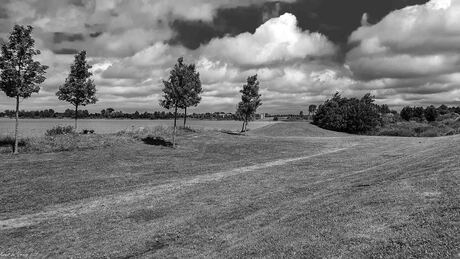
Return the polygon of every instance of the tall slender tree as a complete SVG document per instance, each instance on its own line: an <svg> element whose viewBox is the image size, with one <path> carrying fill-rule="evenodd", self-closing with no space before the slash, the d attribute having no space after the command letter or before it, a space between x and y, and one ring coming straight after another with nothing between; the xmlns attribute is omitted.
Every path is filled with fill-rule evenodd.
<svg viewBox="0 0 460 259"><path fill-rule="evenodd" d="M31 35L33 28L30 26L25 26L15 25L9 37L9 40L1 45L0 68L0 89L9 97L16 99L15 134L14 153L18 154L18 139L19 117L19 108L20 98L26 99L34 93L38 93L40 89L40 84L44 82L47 66L43 65L39 62L34 60L34 56L40 54L39 50L34 48L35 42Z"/></svg>
<svg viewBox="0 0 460 259"><path fill-rule="evenodd" d="M202 88L199 74L196 70L196 65L192 64L187 65L183 63L183 60L179 59L180 68L178 76L182 78L180 87L183 88L184 96L181 103L178 107L184 109L184 123L183 121L184 128L186 127L187 111L188 107L196 106L200 103L201 99Z"/></svg>
<svg viewBox="0 0 460 259"><path fill-rule="evenodd" d="M257 79L257 75L254 75L247 78L247 84L243 85L243 89L239 91L242 95L242 101L238 103L237 109L237 113L239 117L243 120L243 124L241 132L247 131L247 126L250 120L252 120L258 107L262 105L261 99L261 95L259 93L259 82Z"/></svg>
<svg viewBox="0 0 460 259"><path fill-rule="evenodd" d="M70 103L75 106L75 130L77 130L78 108L80 106L85 106L89 104L93 104L97 102L96 93L96 88L94 82L91 78L93 72L90 72L91 66L87 63L86 58L86 52L84 50L75 55L75 60L71 67L70 73L66 79L65 83L61 86L56 94L60 100L66 101Z"/></svg>
<svg viewBox="0 0 460 259"><path fill-rule="evenodd" d="M317 108L317 106L315 105L309 105L309 117L311 117L311 114L314 114Z"/></svg>
<svg viewBox="0 0 460 259"><path fill-rule="evenodd" d="M177 111L179 107L185 109L188 107L198 104L201 99L200 95L202 91L199 75L196 71L195 65L185 65L181 56L170 73L168 81L163 81L164 86L163 91L163 99L159 101L161 106L167 109L174 108L174 120L173 143L174 148L176 145L175 141L177 129ZM186 118L184 118L184 127L186 122Z"/></svg>

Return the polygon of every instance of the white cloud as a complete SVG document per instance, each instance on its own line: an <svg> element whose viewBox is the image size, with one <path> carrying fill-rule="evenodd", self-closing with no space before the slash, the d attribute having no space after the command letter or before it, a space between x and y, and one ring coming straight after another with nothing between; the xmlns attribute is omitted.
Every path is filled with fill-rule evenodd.
<svg viewBox="0 0 460 259"><path fill-rule="evenodd" d="M285 62L297 59L304 59L308 57L315 57L330 56L335 54L335 47L324 35L317 33L311 33L307 31L302 31L297 26L297 20L294 15L287 13L279 17L271 19L259 27L254 34L249 33L245 33L232 37L227 36L221 39L214 39L207 45L202 47L202 51L206 56L216 60L223 60L236 65L249 66L264 66L279 62Z"/></svg>
<svg viewBox="0 0 460 259"><path fill-rule="evenodd" d="M376 89L374 93L388 103L424 104L437 103L443 98L445 103L453 103L454 93L460 89L460 82L457 75L460 71L460 1L440 0L433 0L425 4L407 7L390 13L374 26L365 24L352 33L348 41L356 47L347 53L346 63L355 76L364 80L360 85L361 89Z"/></svg>
<svg viewBox="0 0 460 259"><path fill-rule="evenodd" d="M430 74L444 74L460 69L460 25L460 0L453 3L448 0L433 0L424 5L412 6L392 12L380 22L371 26L362 26L350 35L350 43L359 45L347 54L347 62L356 74L365 78L403 77Z"/></svg>

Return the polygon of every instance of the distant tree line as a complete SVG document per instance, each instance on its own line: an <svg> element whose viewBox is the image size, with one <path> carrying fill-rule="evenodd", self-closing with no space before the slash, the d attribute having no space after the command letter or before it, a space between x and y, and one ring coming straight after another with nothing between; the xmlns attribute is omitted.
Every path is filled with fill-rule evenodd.
<svg viewBox="0 0 460 259"><path fill-rule="evenodd" d="M460 106L456 107L449 107L445 105L442 105L438 107L432 105L427 107L414 107L406 106L401 110L400 115L402 119L408 121L412 120L421 122L425 120L429 122L435 121L441 115L445 115L451 113L455 113L460 114Z"/></svg>
<svg viewBox="0 0 460 259"><path fill-rule="evenodd" d="M388 104L379 105L375 104L375 97L368 93L361 98L347 98L343 97L337 92L332 98L327 100L318 107L313 116L313 123L323 128L336 131L352 133L365 133L371 131L384 124L384 118L390 116L398 116L398 112L394 110L390 110ZM460 114L460 107L450 107L443 105L436 107L432 105L427 107L413 107L407 106L402 109L399 115L402 119L407 121L414 120L420 122L426 121L431 122L435 121L441 115L445 115L451 113L456 113Z"/></svg>
<svg viewBox="0 0 460 259"><path fill-rule="evenodd" d="M91 113L87 110L78 110L78 118L91 119L142 119L149 120L172 119L174 118L174 113L162 111L148 112L142 112L136 111L131 113L120 111L116 111L112 108L108 108L96 113ZM26 111L23 110L19 111L19 118L29 118L33 119L48 118L75 118L75 111L71 109L67 109L63 112L57 112L52 109L44 109L46 110ZM196 113L188 114L186 117L201 120L239 120L239 116L233 113L217 112L212 113L208 112L206 113ZM6 110L0 113L0 117L5 117L14 118L16 112L13 110ZM185 114L183 113L178 113L177 118L184 118Z"/></svg>

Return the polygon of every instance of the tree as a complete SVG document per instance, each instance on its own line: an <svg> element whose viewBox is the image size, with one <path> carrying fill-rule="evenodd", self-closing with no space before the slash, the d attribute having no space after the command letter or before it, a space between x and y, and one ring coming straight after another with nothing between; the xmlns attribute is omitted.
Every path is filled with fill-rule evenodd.
<svg viewBox="0 0 460 259"><path fill-rule="evenodd" d="M424 115L426 119L428 122L432 122L436 120L438 116L438 112L436 108L432 105L425 108Z"/></svg>
<svg viewBox="0 0 460 259"><path fill-rule="evenodd" d="M424 108L422 107L414 107L413 110L413 117L417 120L415 121L422 122L423 122L424 118L425 118L424 113Z"/></svg>
<svg viewBox="0 0 460 259"><path fill-rule="evenodd" d="M315 105L309 105L309 116L311 116L311 114L314 114L317 108L317 106Z"/></svg>
<svg viewBox="0 0 460 259"><path fill-rule="evenodd" d="M302 118L303 118L304 114L303 111L300 111L299 113L299 117Z"/></svg>
<svg viewBox="0 0 460 259"><path fill-rule="evenodd" d="M439 106L437 110L440 115L444 115L449 113L448 107L444 104L440 105L442 106Z"/></svg>
<svg viewBox="0 0 460 259"><path fill-rule="evenodd" d="M76 54L74 63L71 66L70 73L66 79L65 83L61 86L56 94L59 99L70 103L75 106L75 130L77 129L78 107L81 106L85 106L89 104L94 104L97 102L96 93L96 88L94 82L91 78L93 72L90 72L91 66L87 64L86 57L86 51L83 50Z"/></svg>
<svg viewBox="0 0 460 259"><path fill-rule="evenodd" d="M181 56L178 61L175 73L177 80L178 87L182 89L183 95L179 103L178 107L185 110L184 119L184 127L186 126L187 112L187 108L192 106L196 106L200 103L201 99L202 88L199 74L196 70L196 65L192 64L187 65L183 63L183 59Z"/></svg>
<svg viewBox="0 0 460 259"><path fill-rule="evenodd" d="M408 121L413 117L414 113L413 108L409 106L407 106L403 108L400 113L401 118L407 121Z"/></svg>
<svg viewBox="0 0 460 259"><path fill-rule="evenodd" d="M391 111L388 105L386 104L382 104L384 105L379 106L380 113L384 114L388 114L392 112Z"/></svg>
<svg viewBox="0 0 460 259"><path fill-rule="evenodd" d="M33 57L40 54L40 51L34 48L35 42L31 35L33 28L30 26L26 26L15 25L9 37L8 42L1 44L0 69L0 89L9 97L16 99L16 113L14 153L18 154L18 138L19 116L19 106L20 98L26 99L34 93L38 93L40 89L39 85L44 82L47 66L41 65L39 61L34 61Z"/></svg>
<svg viewBox="0 0 460 259"><path fill-rule="evenodd" d="M174 108L174 120L173 143L173 147L176 147L175 140L177 128L177 109L180 108L186 107L186 105L192 103L189 98L190 94L190 90L188 86L186 88L188 77L192 75L187 75L186 67L183 63L183 58L179 58L178 62L170 72L168 81L163 81L164 86L163 91L163 99L159 101L161 106L169 110L169 109Z"/></svg>
<svg viewBox="0 0 460 259"><path fill-rule="evenodd" d="M237 113L239 117L243 120L243 124L241 132L247 131L247 126L249 121L253 119L255 113L258 107L262 105L261 100L261 96L259 93L259 82L257 79L257 75L254 75L247 78L247 84L243 85L243 89L239 91L242 95L242 101L238 103L237 109Z"/></svg>

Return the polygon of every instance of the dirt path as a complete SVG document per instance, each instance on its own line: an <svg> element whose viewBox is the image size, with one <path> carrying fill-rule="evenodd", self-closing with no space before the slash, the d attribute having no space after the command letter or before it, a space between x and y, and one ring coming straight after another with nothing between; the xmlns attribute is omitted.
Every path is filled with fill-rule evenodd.
<svg viewBox="0 0 460 259"><path fill-rule="evenodd" d="M137 190L122 194L110 195L90 201L81 202L75 205L59 206L52 207L45 211L37 213L25 215L17 218L0 220L0 231L34 225L47 220L66 217L75 217L84 214L111 209L116 206L134 202L148 197L152 200L162 200L167 198L167 194L174 193L178 190L196 185L215 181L219 181L225 178L262 169L279 166L328 154L340 152L348 148L338 148L336 149L328 149L313 155L282 159L264 163L260 163L255 165L237 168L220 172L198 176L191 179L187 179L167 184L151 187L144 187Z"/></svg>

